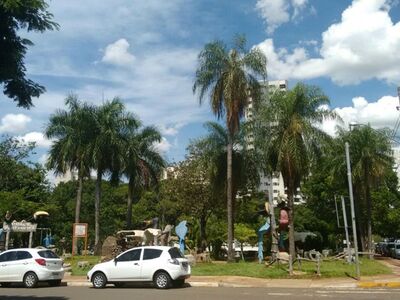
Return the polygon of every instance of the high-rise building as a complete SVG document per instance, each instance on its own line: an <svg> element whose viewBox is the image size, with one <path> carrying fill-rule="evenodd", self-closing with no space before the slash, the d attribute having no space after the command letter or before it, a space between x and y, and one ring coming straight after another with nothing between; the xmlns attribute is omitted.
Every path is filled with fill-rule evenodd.
<svg viewBox="0 0 400 300"><path fill-rule="evenodd" d="M276 172L272 174L267 174L261 171L260 176L260 184L257 191L265 193L268 197L272 197L275 205L287 197L284 184L283 178L281 172ZM273 93L277 91L286 91L288 87L288 83L287 80L276 80L274 81L267 81L262 83L262 92L264 95L263 100L268 102ZM254 108L254 104L251 97L249 97L249 104L245 111L245 121L252 121L255 113ZM247 147L249 150L253 150L255 146L254 145L254 136L251 132L246 135ZM303 203L303 200L300 195L299 190L294 199L295 203Z"/></svg>

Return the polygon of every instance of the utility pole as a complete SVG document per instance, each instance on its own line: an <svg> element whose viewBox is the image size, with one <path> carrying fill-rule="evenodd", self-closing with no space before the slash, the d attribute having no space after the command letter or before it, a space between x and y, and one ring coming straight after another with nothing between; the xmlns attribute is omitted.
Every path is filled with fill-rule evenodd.
<svg viewBox="0 0 400 300"><path fill-rule="evenodd" d="M351 166L350 161L349 144L347 141L345 144L346 157L347 169L348 182L349 188L349 192L351 208L351 213L352 223L353 233L354 247L355 255L356 273L356 277L359 281L360 277L360 271L359 262L358 251L357 234L356 223L355 214L354 201L353 194L352 181Z"/></svg>
<svg viewBox="0 0 400 300"><path fill-rule="evenodd" d="M352 257L350 243L348 231L347 215L346 210L344 197L342 196L341 195L341 200L342 206L344 223L345 231L346 241L348 256L348 263L351 263L352 261Z"/></svg>

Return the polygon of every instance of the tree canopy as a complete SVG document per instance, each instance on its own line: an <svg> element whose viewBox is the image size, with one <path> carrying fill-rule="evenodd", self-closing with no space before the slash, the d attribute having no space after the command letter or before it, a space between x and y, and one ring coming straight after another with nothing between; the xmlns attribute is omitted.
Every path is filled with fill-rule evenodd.
<svg viewBox="0 0 400 300"><path fill-rule="evenodd" d="M3 91L6 96L13 99L19 107L29 108L33 106L32 97L38 97L46 90L43 86L27 78L24 60L28 47L34 45L31 40L22 37L18 34L21 29L25 29L29 31L43 32L47 30L51 30L58 29L58 24L52 21L53 15L47 11L48 5L44 0L25 0L21 1L11 0L0 0L0 83L3 84Z"/></svg>

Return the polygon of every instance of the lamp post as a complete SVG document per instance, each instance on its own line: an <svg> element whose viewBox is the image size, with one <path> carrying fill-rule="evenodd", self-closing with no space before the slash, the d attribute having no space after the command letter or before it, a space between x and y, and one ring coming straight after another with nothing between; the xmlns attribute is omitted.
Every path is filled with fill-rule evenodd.
<svg viewBox="0 0 400 300"><path fill-rule="evenodd" d="M356 222L355 213L354 202L353 193L352 178L351 169L350 158L349 147L350 147L348 142L346 142L345 145L346 157L347 171L349 190L350 201L351 207L351 213L352 225L353 233L354 247L355 255L356 273L356 277L359 281L360 277L360 270L359 263L358 250L357 235Z"/></svg>

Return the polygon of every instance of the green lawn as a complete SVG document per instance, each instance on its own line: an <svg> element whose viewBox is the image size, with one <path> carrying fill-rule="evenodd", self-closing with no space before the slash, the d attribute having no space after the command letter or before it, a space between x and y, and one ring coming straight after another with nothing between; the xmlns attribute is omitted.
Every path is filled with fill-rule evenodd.
<svg viewBox="0 0 400 300"><path fill-rule="evenodd" d="M241 262L235 263L215 262L213 263L197 263L192 269L192 276L221 276L225 275L254 277L261 278L288 278L287 265L273 265L267 268L264 264L260 264L253 262ZM323 261L321 265L321 278L340 277L355 276L355 264L349 265L342 261ZM65 263L71 263L72 267L72 275L86 275L92 266L101 261L99 256L76 256L72 259L65 259ZM384 274L392 274L391 270L377 260L370 260L362 257L360 265L361 275L364 276ZM316 264L311 262L302 262L302 271L306 274L295 275L294 278L312 278L316 277ZM77 261L89 261L90 267L80 268L77 265ZM297 261L294 265L294 270L299 271Z"/></svg>
<svg viewBox="0 0 400 300"><path fill-rule="evenodd" d="M75 256L72 258L63 259L65 263L70 263L72 267L72 275L77 275L82 276L82 275L86 276L88 271L96 264L100 262L100 256L93 256L87 255L89 256ZM89 263L89 267L85 267L83 268L78 267L77 264L80 261L88 261Z"/></svg>
<svg viewBox="0 0 400 300"><path fill-rule="evenodd" d="M224 275L243 276L263 278L288 278L287 265L273 265L267 268L265 265L251 262L240 262L236 263L202 263L198 264L192 268L192 275L197 276L219 276ZM347 263L340 261L324 261L321 265L321 278L340 277L355 276L355 264L349 265ZM390 269L378 261L363 258L360 265L361 275L364 276L384 274L390 274L392 273ZM316 264L311 262L302 262L302 270L305 274L293 276L296 278L311 278L316 277ZM294 263L294 271L298 271L298 264Z"/></svg>

